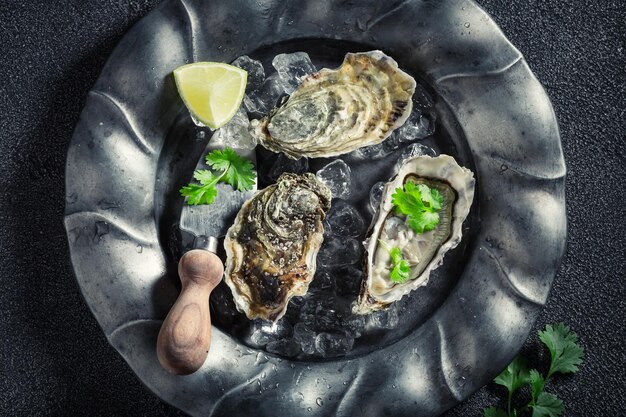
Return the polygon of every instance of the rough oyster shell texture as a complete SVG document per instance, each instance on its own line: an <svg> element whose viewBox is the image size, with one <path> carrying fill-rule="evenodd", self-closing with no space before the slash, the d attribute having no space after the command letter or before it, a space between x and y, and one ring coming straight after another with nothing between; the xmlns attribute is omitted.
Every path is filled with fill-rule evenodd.
<svg viewBox="0 0 626 417"><path fill-rule="evenodd" d="M316 257L323 240L323 220L330 207L331 191L313 175L308 173L301 175L286 173L279 177L277 183L259 191L241 207L232 227L227 232L224 245L227 253L225 272L225 281L231 289L237 308L250 319L259 318L277 321L285 314L289 300L294 296L304 296L315 273Z"/></svg>
<svg viewBox="0 0 626 417"><path fill-rule="evenodd" d="M399 69L397 62L379 50L362 53L348 53L338 69L323 69L306 77L290 98L261 121L253 121L253 133L264 147L275 152L282 152L294 160L303 157L330 157L350 152L358 148L380 143L405 122L412 110L412 97L417 84L412 77Z"/></svg>
<svg viewBox="0 0 626 417"><path fill-rule="evenodd" d="M366 244L366 278L363 282L360 294L353 308L356 314L367 314L373 311L384 309L413 290L427 284L431 272L442 264L445 254L460 243L462 235L462 225L469 212L473 200L475 181L471 171L458 165L452 156L442 155L437 157L419 156L408 160L403 164L395 178L384 187L382 200L372 224ZM397 188L401 188L408 181L425 184L432 188L436 188L444 198L439 224L434 230L419 234L408 227L403 216L393 212L392 195ZM386 244L401 248L404 257L411 266L410 279L404 283L395 283L390 280L390 256L386 248L380 243L382 239Z"/></svg>

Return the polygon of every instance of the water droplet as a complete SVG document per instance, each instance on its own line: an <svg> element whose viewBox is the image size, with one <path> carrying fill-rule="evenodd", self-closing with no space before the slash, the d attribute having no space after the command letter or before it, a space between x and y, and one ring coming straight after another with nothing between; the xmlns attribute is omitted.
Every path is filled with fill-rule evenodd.
<svg viewBox="0 0 626 417"><path fill-rule="evenodd" d="M259 352L256 357L255 365L260 365L265 363L269 361L269 357L263 353Z"/></svg>
<svg viewBox="0 0 626 417"><path fill-rule="evenodd" d="M469 28L470 27L470 23L469 22L465 22L464 27Z"/></svg>
<svg viewBox="0 0 626 417"><path fill-rule="evenodd" d="M278 388L279 387L279 383L276 383L275 386L275 388Z"/></svg>
<svg viewBox="0 0 626 417"><path fill-rule="evenodd" d="M324 403L322 399L322 398L318 397L316 400L316 404L321 407L321 405L322 407Z"/></svg>
<svg viewBox="0 0 626 417"><path fill-rule="evenodd" d="M136 247L136 251L137 253L141 253L143 252L143 248L142 245L137 245Z"/></svg>
<svg viewBox="0 0 626 417"><path fill-rule="evenodd" d="M397 387L394 383L392 386L392 389L396 389Z"/></svg>
<svg viewBox="0 0 626 417"><path fill-rule="evenodd" d="M308 406L307 411L311 412L313 410L311 409L313 408L309 407Z"/></svg>
<svg viewBox="0 0 626 417"><path fill-rule="evenodd" d="M500 168L501 172L504 172L508 170L508 166L506 164L502 164Z"/></svg>

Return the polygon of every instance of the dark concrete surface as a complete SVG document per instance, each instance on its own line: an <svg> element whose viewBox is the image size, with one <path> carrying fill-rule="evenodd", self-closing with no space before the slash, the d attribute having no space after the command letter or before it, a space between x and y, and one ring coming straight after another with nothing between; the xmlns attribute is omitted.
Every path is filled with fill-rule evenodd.
<svg viewBox="0 0 626 417"><path fill-rule="evenodd" d="M118 354L110 347L80 295L72 273L63 224L65 154L81 108L106 59L128 28L159 3L154 0L77 0L20 2L7 0L0 3L0 416L182 416L180 412L166 405L144 388ZM536 330L551 322L566 321L579 335L587 354L580 374L556 378L549 388L566 402L566 416L626 416L626 333L623 328L626 321L626 206L626 3L622 0L519 0L511 2L484 0L479 1L523 54L552 99L560 125L568 170L567 186L569 234L568 248L547 305L536 324ZM497 404L502 391L489 384L445 416L480 416L484 407ZM523 348L536 364L545 365L546 356L534 335Z"/></svg>

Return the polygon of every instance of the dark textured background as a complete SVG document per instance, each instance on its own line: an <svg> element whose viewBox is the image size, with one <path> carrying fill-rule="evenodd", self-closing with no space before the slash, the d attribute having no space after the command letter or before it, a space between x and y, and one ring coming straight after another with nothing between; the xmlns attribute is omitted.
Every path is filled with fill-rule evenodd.
<svg viewBox="0 0 626 417"><path fill-rule="evenodd" d="M62 219L64 200L64 163L68 143L87 94L110 52L129 27L154 7L157 0L77 0L20 2L1 0L0 9L0 265L0 416L182 416L145 389L116 352L110 347L80 295L71 270ZM626 416L625 286L626 181L626 3L622 0L520 0L516 1L480 0L482 4L525 57L552 99L560 124L568 172L567 186L569 234L568 249L547 305L539 319L536 330L551 322L564 321L576 329L586 350L586 360L579 375L557 378L549 388L566 402L566 416ZM498 403L499 389L488 385L445 416L480 416L484 407ZM538 362L546 359L535 336L522 349Z"/></svg>

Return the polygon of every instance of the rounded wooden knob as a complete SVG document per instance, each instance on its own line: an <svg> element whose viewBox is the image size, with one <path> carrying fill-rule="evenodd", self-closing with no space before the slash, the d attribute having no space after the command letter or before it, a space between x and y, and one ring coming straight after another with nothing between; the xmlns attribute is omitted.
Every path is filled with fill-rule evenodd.
<svg viewBox="0 0 626 417"><path fill-rule="evenodd" d="M181 293L164 321L159 333L157 343L157 354L159 361L164 368L173 373L180 375L188 375L199 369L203 364L209 352L211 333L211 323L209 307L209 296L213 289L218 285L222 278L224 270L221 260L214 254L208 251L195 249L184 254L180 260L178 270L182 285Z"/></svg>

